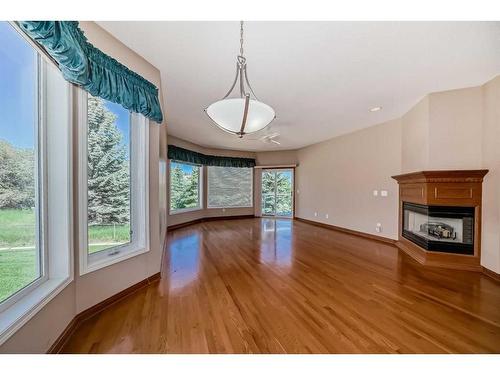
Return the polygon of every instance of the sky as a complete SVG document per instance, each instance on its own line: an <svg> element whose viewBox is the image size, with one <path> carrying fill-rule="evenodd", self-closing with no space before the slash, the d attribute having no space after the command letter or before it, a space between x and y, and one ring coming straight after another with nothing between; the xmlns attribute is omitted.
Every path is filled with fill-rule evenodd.
<svg viewBox="0 0 500 375"><path fill-rule="evenodd" d="M34 148L34 123L36 119L36 52L8 22L0 21L0 138L7 141L17 147ZM117 115L116 123L123 135L123 143L128 145L130 133L130 112L118 104L105 101L105 107Z"/></svg>
<svg viewBox="0 0 500 375"><path fill-rule="evenodd" d="M193 172L194 167L193 165L180 163L174 162L172 160L171 165L171 169L175 168L175 167L179 166L184 173L188 174L192 174Z"/></svg>
<svg viewBox="0 0 500 375"><path fill-rule="evenodd" d="M116 123L117 127L121 132L123 136L122 143L126 145L129 143L130 133L130 112L119 104L114 103L105 100L104 103L106 108L112 112L117 116Z"/></svg>
<svg viewBox="0 0 500 375"><path fill-rule="evenodd" d="M36 116L35 106L36 82L35 78L36 60L36 54L31 46L6 22L0 20L0 139L4 139L18 147L27 148L33 148L33 142L34 123Z"/></svg>

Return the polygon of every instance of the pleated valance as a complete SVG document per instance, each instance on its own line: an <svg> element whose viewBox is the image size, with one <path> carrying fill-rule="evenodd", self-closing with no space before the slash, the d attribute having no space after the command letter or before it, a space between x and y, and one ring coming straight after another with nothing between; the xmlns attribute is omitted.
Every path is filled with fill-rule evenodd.
<svg viewBox="0 0 500 375"><path fill-rule="evenodd" d="M210 166L227 167L252 168L256 165L255 159L249 158L243 158L231 157L208 155L196 152L172 145L168 145L168 158L172 160L204 165Z"/></svg>
<svg viewBox="0 0 500 375"><path fill-rule="evenodd" d="M29 37L35 41L55 60L65 79L82 87L91 94L122 105L126 109L139 113L161 124L163 118L160 103L158 97L158 88L153 84L92 45L87 39L76 21L18 21L18 25Z"/></svg>

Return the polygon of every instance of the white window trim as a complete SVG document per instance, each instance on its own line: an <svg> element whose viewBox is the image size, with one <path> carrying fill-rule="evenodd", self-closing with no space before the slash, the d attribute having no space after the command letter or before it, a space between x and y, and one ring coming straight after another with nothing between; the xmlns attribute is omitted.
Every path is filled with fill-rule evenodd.
<svg viewBox="0 0 500 375"><path fill-rule="evenodd" d="M207 166L207 208L210 209L226 209L249 208L253 208L254 206L254 169L252 168L247 168L251 170L251 189L250 193L251 199L251 204L249 205L233 206L211 206L209 203L210 189L210 185L208 181L209 177L209 166Z"/></svg>
<svg viewBox="0 0 500 375"><path fill-rule="evenodd" d="M181 161L173 160L169 160L168 175L168 189L169 193L168 200L169 211L169 215L174 215L203 210L204 208L203 191L205 190L203 189L204 173L205 173L203 165ZM172 161L173 163L190 165L199 167L200 174L199 172L198 189L198 207L193 207L181 209L172 210L171 205L171 165Z"/></svg>
<svg viewBox="0 0 500 375"><path fill-rule="evenodd" d="M73 281L73 270L72 173L72 122L72 93L71 86L64 80L64 86L67 96L67 115L65 119L49 118L51 112L46 108L57 103L59 106L64 93L58 92L48 99L49 85L47 78L48 62L38 56L39 66L39 111L38 115L39 123L37 132L38 138L37 154L39 159L37 177L39 206L38 215L41 219L38 228L43 247L42 276L3 302L0 307L0 345L6 341L35 315L39 311ZM61 196L61 192L50 191L49 185L58 185L49 182L57 179L56 175L60 172L61 152L66 156L62 162L66 164L65 179L66 184L65 199L55 203L54 196ZM53 210L66 215L48 215L49 202L63 205L63 212L59 207ZM66 224L67 230L56 240L53 232L60 232L61 221ZM56 258L60 258L60 251L65 251L67 258L67 262L57 264ZM50 142L67 145L64 150L51 147ZM66 125L65 129L60 125ZM66 133L62 132L61 127Z"/></svg>
<svg viewBox="0 0 500 375"><path fill-rule="evenodd" d="M149 227L149 121L144 116L132 113L133 120L130 125L132 129L130 141L134 143L132 146L139 156L139 160L131 158L131 171L139 170L140 177L132 179L131 191L138 192L137 207L131 207L131 228L137 227L133 234L136 238L129 243L113 247L91 255L88 254L88 230L87 207L88 202L87 187L87 94L86 90L78 89L78 142L79 146L78 155L78 202L79 208L78 212L79 226L79 266L80 276L148 252L150 248ZM143 167L140 169L132 164L137 161Z"/></svg>

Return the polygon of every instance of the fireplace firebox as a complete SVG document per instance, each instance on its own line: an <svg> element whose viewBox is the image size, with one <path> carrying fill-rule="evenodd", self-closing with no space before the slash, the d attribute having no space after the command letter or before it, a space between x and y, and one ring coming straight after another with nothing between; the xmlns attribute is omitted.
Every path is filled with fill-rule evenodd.
<svg viewBox="0 0 500 375"><path fill-rule="evenodd" d="M427 250L433 251L473 255L474 253L474 207L432 206L403 202L402 236Z"/></svg>

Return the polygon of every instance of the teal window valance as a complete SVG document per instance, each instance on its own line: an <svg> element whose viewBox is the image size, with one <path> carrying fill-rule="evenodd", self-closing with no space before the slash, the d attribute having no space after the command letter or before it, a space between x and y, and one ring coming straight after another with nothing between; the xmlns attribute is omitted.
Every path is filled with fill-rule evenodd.
<svg viewBox="0 0 500 375"><path fill-rule="evenodd" d="M122 105L126 109L139 113L159 123L163 120L161 108L158 96L158 88L153 84L92 45L87 39L76 21L18 21L18 25L29 37L40 45L52 58L58 65L65 79L82 87L91 94Z"/></svg>
<svg viewBox="0 0 500 375"><path fill-rule="evenodd" d="M168 158L172 160L181 161L190 163L211 166L228 167L253 168L256 164L255 159L249 158L243 158L231 157L208 155L196 152L172 145L168 145Z"/></svg>

